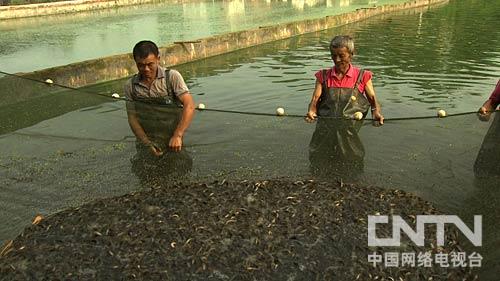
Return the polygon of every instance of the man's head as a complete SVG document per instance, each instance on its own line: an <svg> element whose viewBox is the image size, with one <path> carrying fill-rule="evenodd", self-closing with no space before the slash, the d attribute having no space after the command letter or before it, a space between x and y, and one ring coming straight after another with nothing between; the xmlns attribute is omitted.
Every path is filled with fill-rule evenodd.
<svg viewBox="0 0 500 281"><path fill-rule="evenodd" d="M354 41L350 36L346 35L339 36L335 36L331 41L330 45L330 49L331 57L338 70L345 71L349 68L348 67L352 60L354 53Z"/></svg>
<svg viewBox="0 0 500 281"><path fill-rule="evenodd" d="M144 40L146 41L141 41L136 44L133 49L133 56L140 75L142 79L147 79L147 80L156 78L159 61L159 52L158 48L154 42Z"/></svg>

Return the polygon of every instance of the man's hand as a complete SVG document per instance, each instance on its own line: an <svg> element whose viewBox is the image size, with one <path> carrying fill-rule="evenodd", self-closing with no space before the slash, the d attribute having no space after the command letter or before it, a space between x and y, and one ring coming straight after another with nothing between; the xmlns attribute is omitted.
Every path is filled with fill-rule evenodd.
<svg viewBox="0 0 500 281"><path fill-rule="evenodd" d="M315 121L317 117L317 113L313 110L309 110L305 118L306 121L310 123L314 122Z"/></svg>
<svg viewBox="0 0 500 281"><path fill-rule="evenodd" d="M181 119L176 128L172 136L169 141L169 147L172 151L177 152L181 151L182 147L182 138L185 132L191 123L195 110L194 102L190 92L185 93L178 97L183 106L182 114Z"/></svg>
<svg viewBox="0 0 500 281"><path fill-rule="evenodd" d="M483 121L487 121L490 119L491 115L491 114L495 109L491 99L488 99L478 111L478 116L479 120Z"/></svg>
<svg viewBox="0 0 500 281"><path fill-rule="evenodd" d="M489 121L490 117L491 117L491 113L488 109L487 107L483 106L478 110L478 116L479 120L484 121Z"/></svg>
<svg viewBox="0 0 500 281"><path fill-rule="evenodd" d="M163 151L155 145L152 143L151 143L148 145L151 152L154 156L159 157L163 155Z"/></svg>
<svg viewBox="0 0 500 281"><path fill-rule="evenodd" d="M154 156L158 157L163 155L163 151L161 149L154 145L154 143L149 140L144 130L139 122L134 108L131 110L127 107L127 111L128 119L129 124L134 134L139 141L144 145L148 147L150 151ZM128 107L128 102L127 101L127 105Z"/></svg>
<svg viewBox="0 0 500 281"><path fill-rule="evenodd" d="M384 118L382 114L381 114L379 109L374 109L376 110L372 111L372 116L374 120L375 121L373 125L376 126L382 126L384 123Z"/></svg>
<svg viewBox="0 0 500 281"><path fill-rule="evenodd" d="M322 83L319 82L319 80L316 80L315 87L312 97L311 101L309 104L307 113L305 119L306 122L310 123L314 122L317 118L317 105L321 96L322 90Z"/></svg>
<svg viewBox="0 0 500 281"><path fill-rule="evenodd" d="M372 117L374 120L373 125L376 126L380 126L384 124L384 118L380 111L380 105L377 100L371 79L366 82L365 90L366 96L369 102L370 102L372 113Z"/></svg>
<svg viewBox="0 0 500 281"><path fill-rule="evenodd" d="M181 151L182 147L182 137L177 135L175 135L171 137L169 143L169 148L173 151L177 152Z"/></svg>

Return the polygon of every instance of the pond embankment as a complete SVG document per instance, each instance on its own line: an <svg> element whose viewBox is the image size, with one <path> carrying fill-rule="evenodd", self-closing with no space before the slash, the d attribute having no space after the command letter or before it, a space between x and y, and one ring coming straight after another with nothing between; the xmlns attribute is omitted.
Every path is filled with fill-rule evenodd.
<svg viewBox="0 0 500 281"><path fill-rule="evenodd" d="M168 66L172 66L226 53L270 42L304 34L332 28L363 20L372 17L399 11L421 9L425 9L431 5L447 3L449 0L417 0L398 4L386 5L370 8L359 9L355 11L338 15L281 24L270 26L265 26L254 29L222 34L191 41L177 42L160 48L161 56L161 63ZM126 77L136 72L136 67L131 54L122 54L113 56L95 59L23 74L25 77L43 81L48 78L58 84L73 87L79 87Z"/></svg>
<svg viewBox="0 0 500 281"><path fill-rule="evenodd" d="M145 4L159 2L158 0L116 0L112 1L90 0L76 0L72 1L63 1L43 3L20 5L0 6L0 20L9 19L30 17L50 15L72 13L114 8L126 6Z"/></svg>

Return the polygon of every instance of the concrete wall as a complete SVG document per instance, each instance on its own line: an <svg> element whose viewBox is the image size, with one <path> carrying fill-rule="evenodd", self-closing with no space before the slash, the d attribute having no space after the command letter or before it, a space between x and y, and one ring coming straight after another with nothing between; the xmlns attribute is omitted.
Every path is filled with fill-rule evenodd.
<svg viewBox="0 0 500 281"><path fill-rule="evenodd" d="M72 1L65 1L46 3L22 5L0 6L0 20L7 19L30 17L49 15L70 13L112 8L123 6L142 4L149 3L159 2L162 0L116 0L112 1L92 0L74 0Z"/></svg>
<svg viewBox="0 0 500 281"><path fill-rule="evenodd" d="M162 64L168 66L176 65L249 47L302 34L326 29L362 20L374 16L386 13L448 2L448 0L418 0L400 4L380 6L375 8L361 9L349 13L317 19L308 20L283 24L244 31L224 34L189 42L180 42L160 48ZM58 84L74 87L78 87L125 77L137 72L131 53L86 61L24 74L23 76L34 79L43 80L49 78Z"/></svg>

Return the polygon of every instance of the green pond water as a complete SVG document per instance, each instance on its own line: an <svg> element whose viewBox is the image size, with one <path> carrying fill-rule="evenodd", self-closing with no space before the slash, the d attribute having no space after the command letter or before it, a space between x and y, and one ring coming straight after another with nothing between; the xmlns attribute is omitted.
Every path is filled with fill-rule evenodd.
<svg viewBox="0 0 500 281"><path fill-rule="evenodd" d="M117 54L130 53L134 44L140 40L149 39L163 46L178 41L192 40L217 34L255 28L280 23L340 14L364 7L405 2L401 0L320 0L254 1L237 0L225 1L202 1L181 2L173 1L73 14L6 20L0 21L0 70L11 73L32 71Z"/></svg>
<svg viewBox="0 0 500 281"><path fill-rule="evenodd" d="M481 280L496 280L500 262L498 222L500 218L500 175L495 167L500 163L498 144L500 116L492 116L489 122L480 122L474 113L443 118L389 120L402 117L435 116L438 109L444 109L450 114L476 111L492 91L500 76L500 32L496 24L500 15L500 1L452 1L445 5L385 15L355 24L271 43L175 67L184 75L197 103L203 102L208 108L273 114L277 107L284 107L288 114L304 115L313 89L315 71L332 66L327 47L332 35L349 33L355 38L357 52L353 63L374 72L373 82L387 121L383 127L375 128L366 120L359 134L365 153L361 168L348 175L342 168L339 175L330 169L336 164L326 155L312 156L310 142L316 127L299 117L260 116L206 111L198 112L185 138L186 151L192 162L182 160L165 165L164 169L185 169L187 174L182 180L234 180L284 177L293 179L314 177L323 180L340 180L403 190L412 192L431 202L448 215L459 215L471 228L473 215L483 215L483 247L466 246L467 253L478 252L484 257L482 267L477 270ZM48 214L98 198L114 196L141 189L150 184L132 163L136 152L133 136L128 126L123 102L96 95L122 91L124 79L72 91L12 77L11 88L2 91L12 97L17 85L32 85L33 92L19 93L20 99L0 102L0 206L0 220L4 222L0 228L0 240L13 239L36 213ZM174 177L160 175L153 180L160 183L171 181ZM316 163L325 168L319 173L312 172ZM388 214L391 210L380 210L381 214Z"/></svg>

